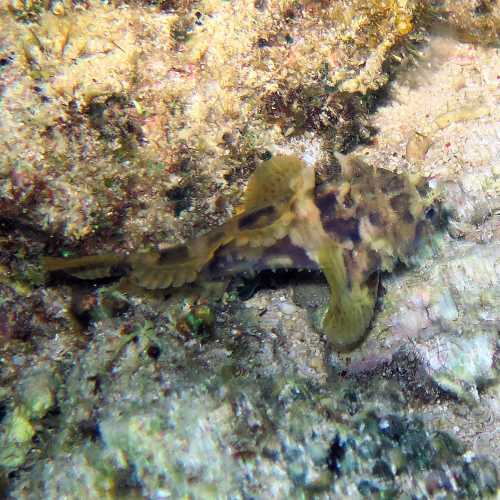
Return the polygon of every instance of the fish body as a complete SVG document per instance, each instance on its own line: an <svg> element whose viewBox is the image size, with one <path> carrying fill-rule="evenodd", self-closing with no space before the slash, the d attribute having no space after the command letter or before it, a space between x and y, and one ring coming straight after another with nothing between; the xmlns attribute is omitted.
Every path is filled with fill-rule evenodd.
<svg viewBox="0 0 500 500"><path fill-rule="evenodd" d="M314 171L294 156L277 156L259 165L249 181L240 212L220 226L184 244L174 246L161 244L154 250L139 252L127 256L107 255L65 259L44 257L46 271L61 271L85 279L93 279L125 273L134 284L147 289L159 289L182 286L198 279L214 280L240 273L282 268L320 270L324 273L331 291L329 306L321 326L336 350L347 351L357 346L365 336L372 318L376 301L380 271L392 271L397 261L406 261L413 251L422 225L427 223L425 214L432 200L422 192L424 183L412 180L409 176L370 166L358 158L337 154L341 169L341 176L316 185Z"/></svg>

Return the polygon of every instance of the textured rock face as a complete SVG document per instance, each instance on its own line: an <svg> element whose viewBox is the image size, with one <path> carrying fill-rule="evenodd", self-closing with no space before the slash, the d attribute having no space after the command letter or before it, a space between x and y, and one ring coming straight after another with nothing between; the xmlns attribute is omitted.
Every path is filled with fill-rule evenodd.
<svg viewBox="0 0 500 500"><path fill-rule="evenodd" d="M256 160L280 147L291 149L290 139L311 132L323 148L321 167L326 167L328 151L345 150L372 140L374 132L367 119L394 66L414 60L416 47L424 38L427 25L447 16L460 28L473 21L463 16L473 8L436 11L429 0L409 1L350 0L345 2L206 2L163 2L159 5L121 4L111 6L92 1L74 6L69 2L54 2L48 10L43 2L5 1L1 7L1 78L2 91L0 132L2 136L0 204L4 215L30 223L64 239L66 245L85 244L88 250L106 245L133 248L150 241L175 240L221 219L240 194L241 183L255 166ZM491 4L492 13L469 15L481 23L476 33L494 33L497 6Z"/></svg>
<svg viewBox="0 0 500 500"><path fill-rule="evenodd" d="M494 497L498 490L499 425L498 347L500 279L498 49L464 43L494 40L498 32L498 2L442 2L453 36L433 36L424 44L421 35L431 13L426 2L368 2L318 3L256 2L248 9L239 9L236 2L165 2L154 6L51 3L51 13L39 2L1 4L0 25L0 133L0 493L13 498L97 498L131 497L262 498L304 495L326 498L353 496ZM391 170L430 175L449 214L449 225L407 267L381 279L384 289L367 343L347 357L329 352L327 342L311 327L311 319L324 303L326 284L317 275L276 275L234 284L221 302L211 302L214 290L192 290L182 294L124 295L110 283L85 284L60 280L47 281L37 264L40 255L136 248L151 241L175 242L227 218L258 158L275 152L299 155L319 169L321 179L335 171L331 150L357 146L356 153ZM412 53L420 62L412 69L393 74L393 61L406 62ZM377 100L390 76L383 107Z"/></svg>
<svg viewBox="0 0 500 500"><path fill-rule="evenodd" d="M72 241L112 235L116 242L136 247L149 239L178 237L183 229L174 215L191 207L211 214L214 221L226 212L215 206L214 191L222 189L227 204L235 201L234 184L227 186L227 178L243 178L267 150L306 130L336 130L336 138L329 140L338 148L371 134L362 115L367 108L353 93L375 91L388 80L382 64L401 42L418 36L424 4L409 2L403 4L353 0L342 6L278 2L181 2L162 8L125 3L112 7L94 1L72 7L69 2L57 2L57 9L46 10L41 3L2 5L2 77L3 87L1 132L3 139L0 204L8 217L19 217ZM334 95L326 89L340 88Z"/></svg>

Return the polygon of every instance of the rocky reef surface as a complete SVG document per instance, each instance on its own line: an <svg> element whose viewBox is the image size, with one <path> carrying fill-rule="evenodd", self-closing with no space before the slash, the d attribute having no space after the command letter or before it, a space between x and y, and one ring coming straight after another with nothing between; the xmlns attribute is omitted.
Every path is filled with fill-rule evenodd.
<svg viewBox="0 0 500 500"><path fill-rule="evenodd" d="M162 1L146 3L12 1L0 3L0 494L8 498L267 498L272 497L493 498L499 493L500 419L499 352L500 254L500 98L499 3L492 1L438 2L411 1L275 2ZM348 355L336 354L312 327L328 290L320 275L297 273L267 274L233 283L220 302L197 292L123 294L113 282L86 282L44 275L38 261L41 255L75 255L131 249L162 241L177 242L225 220L239 200L249 174L260 160L276 153L298 154L324 178L336 169L333 151L358 153L375 165L428 176L439 194L449 221L408 265L383 278L378 311L365 344Z"/></svg>

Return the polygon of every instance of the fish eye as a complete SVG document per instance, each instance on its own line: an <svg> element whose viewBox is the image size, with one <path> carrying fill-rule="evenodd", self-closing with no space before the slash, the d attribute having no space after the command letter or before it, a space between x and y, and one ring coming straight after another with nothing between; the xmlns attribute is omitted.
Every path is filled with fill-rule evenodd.
<svg viewBox="0 0 500 500"><path fill-rule="evenodd" d="M436 214L436 210L432 207L431 207L427 209L425 213L425 217L430 220L433 219Z"/></svg>

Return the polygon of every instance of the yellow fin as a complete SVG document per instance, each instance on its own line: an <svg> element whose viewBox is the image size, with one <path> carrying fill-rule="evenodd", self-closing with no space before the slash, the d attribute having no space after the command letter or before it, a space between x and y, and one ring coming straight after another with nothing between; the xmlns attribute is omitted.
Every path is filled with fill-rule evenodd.
<svg viewBox="0 0 500 500"><path fill-rule="evenodd" d="M237 231L235 235L236 246L249 246L267 248L287 235L295 217L295 210L296 202L311 196L315 185L314 169L307 167L298 157L281 155L264 162L258 166L249 181L245 195L241 213L237 217Z"/></svg>
<svg viewBox="0 0 500 500"><path fill-rule="evenodd" d="M157 251L152 251L145 253L137 253L130 260L132 267L131 279L138 285L148 289L159 289L171 287L179 287L194 281L203 267L211 260L218 249L234 239L236 222L234 218L223 225L185 244L167 247L160 246Z"/></svg>
<svg viewBox="0 0 500 500"><path fill-rule="evenodd" d="M331 295L329 307L320 327L327 335L334 349L341 352L350 351L359 345L366 335L373 316L377 296L378 282L378 274L372 284L354 282L349 285L347 271L344 262L342 249L336 245L331 246L335 248L323 248L319 257L321 267L329 284Z"/></svg>
<svg viewBox="0 0 500 500"><path fill-rule="evenodd" d="M314 173L313 169L307 168L303 161L294 156L278 155L267 161L265 161L257 167L249 180L244 199L243 209L247 211L264 206L284 203L288 201L305 185L308 187L314 187Z"/></svg>
<svg viewBox="0 0 500 500"><path fill-rule="evenodd" d="M127 261L126 257L114 254L107 254L103 255L99 255L71 258L42 257L41 262L43 267L46 272L55 272L62 271L70 275L83 279L96 279L110 277L116 275L116 270L117 266L124 265Z"/></svg>

